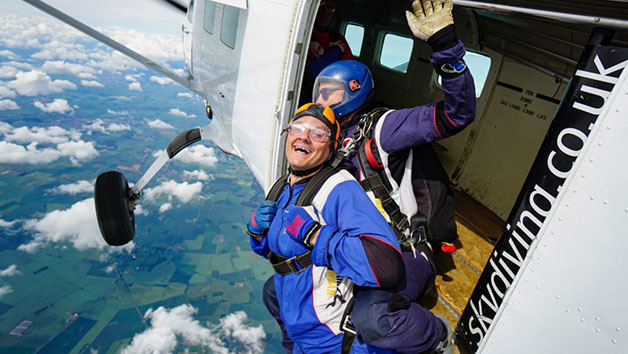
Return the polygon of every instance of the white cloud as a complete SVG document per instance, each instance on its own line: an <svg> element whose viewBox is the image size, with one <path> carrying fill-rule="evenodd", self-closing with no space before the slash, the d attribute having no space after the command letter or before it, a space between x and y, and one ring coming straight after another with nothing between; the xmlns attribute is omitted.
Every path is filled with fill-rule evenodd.
<svg viewBox="0 0 628 354"><path fill-rule="evenodd" d="M53 188L53 192L61 194L68 194L75 195L79 193L93 193L94 189L94 184L91 182L85 180L81 180L74 183L66 184Z"/></svg>
<svg viewBox="0 0 628 354"><path fill-rule="evenodd" d="M172 209L172 205L169 201L168 203L162 204L159 209L159 212L162 213L163 213L171 209Z"/></svg>
<svg viewBox="0 0 628 354"><path fill-rule="evenodd" d="M0 227L5 228L10 228L18 222L14 221L9 222L2 219L0 219Z"/></svg>
<svg viewBox="0 0 628 354"><path fill-rule="evenodd" d="M0 110L15 110L20 109L20 108L15 101L8 99L1 99L0 102Z"/></svg>
<svg viewBox="0 0 628 354"><path fill-rule="evenodd" d="M180 92L176 95L179 97L186 97L191 98L195 96L192 93L188 92Z"/></svg>
<svg viewBox="0 0 628 354"><path fill-rule="evenodd" d="M81 85L88 87L103 87L105 86L101 83L97 81L93 80L81 80Z"/></svg>
<svg viewBox="0 0 628 354"><path fill-rule="evenodd" d="M183 150L173 158L184 163L196 163L202 166L209 167L213 167L218 163L218 159L213 148L209 148L203 145L194 145Z"/></svg>
<svg viewBox="0 0 628 354"><path fill-rule="evenodd" d="M66 156L70 157L71 161L75 164L79 162L91 159L99 155L98 151L95 149L93 141L87 142L81 140L77 141L71 141L63 143L57 145L57 149L58 149L62 156Z"/></svg>
<svg viewBox="0 0 628 354"><path fill-rule="evenodd" d="M8 285L4 285L0 287L0 298L4 297L4 296L13 292L13 289Z"/></svg>
<svg viewBox="0 0 628 354"><path fill-rule="evenodd" d="M148 122L148 126L152 128L161 129L174 129L174 127L173 126L158 119L151 121Z"/></svg>
<svg viewBox="0 0 628 354"><path fill-rule="evenodd" d="M108 108L107 113L114 115L128 115L128 111L125 110L121 111L116 111L109 109Z"/></svg>
<svg viewBox="0 0 628 354"><path fill-rule="evenodd" d="M0 67L0 78L14 78L15 76L19 71L19 70L12 66L4 65Z"/></svg>
<svg viewBox="0 0 628 354"><path fill-rule="evenodd" d="M201 192L203 185L201 182L190 183L186 182L178 183L173 180L162 182L159 186L152 188L144 189L145 200L153 200L163 193L167 194L169 200L172 200L172 196L178 198L182 203L186 203L197 197Z"/></svg>
<svg viewBox="0 0 628 354"><path fill-rule="evenodd" d="M149 213L146 209L142 208L143 207L139 204L136 204L135 206L134 213L136 216L139 215L145 215L145 216L149 215Z"/></svg>
<svg viewBox="0 0 628 354"><path fill-rule="evenodd" d="M22 62L11 61L7 62L4 62L3 65L7 65L12 67L15 68L23 70L29 70L29 71L34 69L34 66L31 64L26 62Z"/></svg>
<svg viewBox="0 0 628 354"><path fill-rule="evenodd" d="M83 73L95 74L95 70L91 67L85 65L73 63L69 63L62 61L45 61L41 69L50 74L66 74L71 75L78 76Z"/></svg>
<svg viewBox="0 0 628 354"><path fill-rule="evenodd" d="M173 115L183 117L190 118L194 118L197 116L193 114L188 115L188 114L182 111L177 108L172 108L174 109L170 109L169 113Z"/></svg>
<svg viewBox="0 0 628 354"><path fill-rule="evenodd" d="M244 324L247 318L246 312L238 311L228 315L220 320L221 325L220 327L227 337L232 337L238 340L244 344L244 353L262 353L263 349L261 341L265 336L265 334L262 326L250 327Z"/></svg>
<svg viewBox="0 0 628 354"><path fill-rule="evenodd" d="M109 131L118 131L131 130L131 128L128 124L111 123L108 128Z"/></svg>
<svg viewBox="0 0 628 354"><path fill-rule="evenodd" d="M64 210L57 210L47 213L43 218L27 220L23 226L25 230L33 232L33 238L30 242L20 245L18 249L29 253L33 253L38 249L52 243L71 243L77 250L96 249L104 250L106 247L109 252L118 252L125 251L130 252L134 246L133 241L122 247L108 247L104 240L100 234L96 218L94 202L94 198L89 198L78 202L74 204L69 208Z"/></svg>
<svg viewBox="0 0 628 354"><path fill-rule="evenodd" d="M151 82L155 82L161 85L173 84L176 83L169 78L160 76L151 76L150 79Z"/></svg>
<svg viewBox="0 0 628 354"><path fill-rule="evenodd" d="M125 75L125 80L133 82L137 82L138 80L141 76L140 74L129 74Z"/></svg>
<svg viewBox="0 0 628 354"><path fill-rule="evenodd" d="M32 58L41 59L56 59L76 61L87 61L89 58L89 54L84 45L75 41L71 41L63 40L63 38L59 38L59 40L53 40L42 44L40 51L31 55Z"/></svg>
<svg viewBox="0 0 628 354"><path fill-rule="evenodd" d="M9 50L0 50L0 56L6 57L7 58L11 60L17 59L18 57L16 54Z"/></svg>
<svg viewBox="0 0 628 354"><path fill-rule="evenodd" d="M52 148L38 149L36 141L25 147L24 146L6 142L7 141L0 141L0 163L10 163L21 164L25 163L30 164L49 163L61 158L61 153L55 149Z"/></svg>
<svg viewBox="0 0 628 354"><path fill-rule="evenodd" d="M34 106L38 108L44 112L51 113L59 113L74 112L74 108L70 107L67 100L56 98L53 102L45 104L38 101L33 102Z"/></svg>
<svg viewBox="0 0 628 354"><path fill-rule="evenodd" d="M97 119L94 123L84 126L84 129L88 130L88 134L90 134L94 131L97 131L106 134L110 132L117 131L130 130L131 128L129 125L116 123L111 123L105 128L105 123L102 119Z"/></svg>
<svg viewBox="0 0 628 354"><path fill-rule="evenodd" d="M41 127L35 127L31 128L24 126L16 128L11 128L12 130L5 133L6 135L5 140L21 143L28 143L35 142L45 144L56 144L66 142L71 139L76 139L80 138L80 134L78 134L74 131L69 131L59 126Z"/></svg>
<svg viewBox="0 0 628 354"><path fill-rule="evenodd" d="M17 265L15 264L13 264L3 270L0 270L0 277L9 277L20 274L20 273L17 269Z"/></svg>
<svg viewBox="0 0 628 354"><path fill-rule="evenodd" d="M151 325L147 330L134 336L130 345L122 349L121 354L168 353L173 352L179 340L208 348L211 353L232 354L225 345L223 340L237 339L244 345L239 349L239 353L248 354L257 354L263 352L261 341L265 336L262 326L254 327L249 327L243 323L247 317L245 313L241 311L231 314L220 320L220 324L210 328L204 327L192 316L198 311L189 304L184 304L171 309L160 307L155 310L151 308L146 312L144 317L150 321Z"/></svg>
<svg viewBox="0 0 628 354"><path fill-rule="evenodd" d="M194 171L184 171L183 173L184 177L200 180L208 180L209 176L205 171L201 170L196 170Z"/></svg>
<svg viewBox="0 0 628 354"><path fill-rule="evenodd" d="M53 93L61 93L65 89L77 89L76 85L66 80L53 80L45 73L37 70L33 70L29 72L20 72L16 74L16 80L7 82L7 86L17 91L19 94L29 96L45 95Z"/></svg>
<svg viewBox="0 0 628 354"><path fill-rule="evenodd" d="M108 273L109 273L113 272L116 268L116 264L112 264L105 268L105 272Z"/></svg>
<svg viewBox="0 0 628 354"><path fill-rule="evenodd" d="M129 90L140 91L142 91L141 84L138 82L133 82L128 86Z"/></svg>
<svg viewBox="0 0 628 354"><path fill-rule="evenodd" d="M0 86L0 97L13 98L17 97L16 96L16 93L8 88L3 86Z"/></svg>
<svg viewBox="0 0 628 354"><path fill-rule="evenodd" d="M32 142L26 146L11 143L4 141L0 141L0 163L31 164L50 163L62 157L68 157L73 164L78 164L83 161L91 159L99 155L98 151L94 147L93 142L87 142L79 140L77 141L70 141L62 143L56 145L56 148L46 148L38 149L38 142Z"/></svg>
<svg viewBox="0 0 628 354"><path fill-rule="evenodd" d="M94 74L88 73L83 72L78 75L79 78L84 79L96 79L96 76Z"/></svg>

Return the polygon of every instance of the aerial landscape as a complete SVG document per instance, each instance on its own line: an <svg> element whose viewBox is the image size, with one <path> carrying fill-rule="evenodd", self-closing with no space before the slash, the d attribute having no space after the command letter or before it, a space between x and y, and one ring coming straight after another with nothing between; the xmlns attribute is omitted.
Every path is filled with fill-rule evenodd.
<svg viewBox="0 0 628 354"><path fill-rule="evenodd" d="M244 226L255 206L263 199L263 192L242 160L226 154L207 142L198 143L179 154L147 186L135 212L136 228L134 241L122 247L108 246L100 236L94 210L93 183L98 175L109 170L122 171L131 184L137 181L173 137L185 130L208 124L202 100L181 86L126 59L93 40L41 13L31 16L0 12L0 353L102 353L183 352L238 353L281 352L279 330L261 302L262 283L273 273L269 263L251 252ZM182 74L185 64L182 59L180 37L110 27L101 29L121 42L146 50L148 56Z"/></svg>

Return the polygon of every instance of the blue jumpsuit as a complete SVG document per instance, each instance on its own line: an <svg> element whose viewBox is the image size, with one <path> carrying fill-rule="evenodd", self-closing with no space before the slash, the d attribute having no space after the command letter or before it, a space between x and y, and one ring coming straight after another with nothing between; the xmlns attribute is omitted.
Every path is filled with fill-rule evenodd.
<svg viewBox="0 0 628 354"><path fill-rule="evenodd" d="M353 293L354 284L373 288L392 287L398 283L403 272L400 247L395 234L356 181L347 171L341 170L327 180L317 194L312 203L318 212L323 226L312 250L313 266L306 267L302 272L283 275L275 274L274 282L282 320L290 337L294 342L293 353L339 353L342 342L340 322ZM265 237L259 242L251 238L252 249L258 254L267 257L270 251L284 257L298 256L308 251L304 244L287 233L283 213L286 207L294 204L305 185L305 181L292 185L286 184L277 201L277 212ZM353 353L368 353L368 348L355 341Z"/></svg>

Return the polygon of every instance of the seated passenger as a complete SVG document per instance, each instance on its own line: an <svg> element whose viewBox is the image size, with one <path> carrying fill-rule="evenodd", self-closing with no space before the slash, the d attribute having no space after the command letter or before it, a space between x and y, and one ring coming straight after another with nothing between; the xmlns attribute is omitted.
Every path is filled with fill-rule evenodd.
<svg viewBox="0 0 628 354"><path fill-rule="evenodd" d="M328 27L331 21L335 8L335 0L321 0L315 21L315 25L311 36L301 91L299 106L310 101L310 96L315 79L321 70L331 63L340 60L344 60L355 59L344 36L339 32Z"/></svg>

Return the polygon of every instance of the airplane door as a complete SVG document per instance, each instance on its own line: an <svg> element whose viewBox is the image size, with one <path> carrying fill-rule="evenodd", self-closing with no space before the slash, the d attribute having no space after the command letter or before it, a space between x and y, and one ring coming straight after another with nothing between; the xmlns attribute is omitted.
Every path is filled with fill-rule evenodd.
<svg viewBox="0 0 628 354"><path fill-rule="evenodd" d="M194 8L194 4L195 0L190 0L186 17L182 26L183 50L185 58L186 65L190 74L192 74L192 28Z"/></svg>

